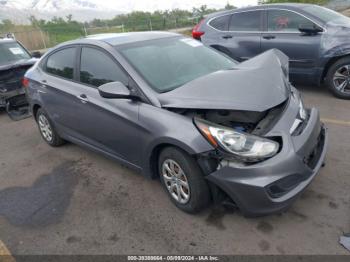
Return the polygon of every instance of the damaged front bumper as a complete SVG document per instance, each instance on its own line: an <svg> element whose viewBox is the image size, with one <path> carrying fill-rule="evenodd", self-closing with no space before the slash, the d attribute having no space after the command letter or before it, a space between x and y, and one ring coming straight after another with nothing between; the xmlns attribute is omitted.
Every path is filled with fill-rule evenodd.
<svg viewBox="0 0 350 262"><path fill-rule="evenodd" d="M313 108L310 111L308 120L302 132L295 137L288 132L280 132L272 130L270 135L275 135L279 134L282 138L282 147L280 152L272 158L259 163L248 165L244 165L228 160L222 161L218 169L206 177L209 181L213 183L225 192L235 203L245 215L252 216L264 215L282 211L288 208L298 195L303 191L316 175L324 162L328 140L327 130L320 121L318 110ZM276 126L276 130L283 130L282 126L286 129L295 117L296 107L290 106L284 116Z"/></svg>

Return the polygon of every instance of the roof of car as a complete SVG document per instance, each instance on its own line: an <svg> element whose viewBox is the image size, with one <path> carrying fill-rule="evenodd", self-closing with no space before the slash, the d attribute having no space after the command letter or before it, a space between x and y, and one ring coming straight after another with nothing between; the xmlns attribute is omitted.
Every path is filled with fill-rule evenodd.
<svg viewBox="0 0 350 262"><path fill-rule="evenodd" d="M156 31L152 31L150 32L134 32L122 33L100 34L87 36L85 39L102 41L114 46L119 45L136 42L156 39L165 38L169 37L180 36L180 34L169 32Z"/></svg>
<svg viewBox="0 0 350 262"><path fill-rule="evenodd" d="M17 41L11 38L0 38L0 43L7 42L14 42Z"/></svg>
<svg viewBox="0 0 350 262"><path fill-rule="evenodd" d="M209 14L207 17L208 18L214 17L218 15L219 14L223 14L235 12L249 11L250 10L260 9L272 7L277 8L287 8L296 9L301 8L312 5L313 4L294 3L277 3L273 4L267 4L252 6L245 7L236 9L220 11L213 13Z"/></svg>

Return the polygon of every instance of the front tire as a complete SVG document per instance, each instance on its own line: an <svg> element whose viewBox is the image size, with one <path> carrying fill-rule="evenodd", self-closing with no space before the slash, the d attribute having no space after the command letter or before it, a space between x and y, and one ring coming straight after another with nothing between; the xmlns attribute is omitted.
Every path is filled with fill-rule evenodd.
<svg viewBox="0 0 350 262"><path fill-rule="evenodd" d="M207 207L210 201L210 191L207 183L200 168L194 159L184 151L173 147L168 147L161 152L159 158L158 168L161 182L173 203L181 210L188 213L196 213Z"/></svg>
<svg viewBox="0 0 350 262"><path fill-rule="evenodd" d="M36 117L36 118L39 130L41 135L45 141L47 143L51 146L56 147L63 145L65 142L58 134L54 128L54 127L46 112L41 108L37 110Z"/></svg>
<svg viewBox="0 0 350 262"><path fill-rule="evenodd" d="M343 99L350 99L350 57L347 57L340 59L330 67L326 77L326 84L330 91L337 97Z"/></svg>

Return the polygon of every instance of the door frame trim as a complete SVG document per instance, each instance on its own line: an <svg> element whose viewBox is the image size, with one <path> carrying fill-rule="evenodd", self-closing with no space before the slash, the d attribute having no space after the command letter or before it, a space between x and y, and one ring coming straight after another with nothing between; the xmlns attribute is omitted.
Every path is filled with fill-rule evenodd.
<svg viewBox="0 0 350 262"><path fill-rule="evenodd" d="M257 11L265 11L267 16L267 11L272 10L279 10L292 12L304 17L305 18L309 20L318 26L323 29L323 32L320 32L320 34L326 33L327 29L323 26L321 26L319 22L316 22L312 19L296 11L284 8L270 7L266 8L261 8L249 10L239 11L228 13L218 16L213 17L208 20L206 24L209 27L217 31L221 32L230 33L230 32L235 33L263 33L284 34L301 34L301 32L296 31L286 32L270 31L266 30L258 31L239 31L221 30L217 29L210 25L210 22L215 19L220 17L227 16L231 16L236 13L241 13ZM229 24L228 27L229 29Z"/></svg>

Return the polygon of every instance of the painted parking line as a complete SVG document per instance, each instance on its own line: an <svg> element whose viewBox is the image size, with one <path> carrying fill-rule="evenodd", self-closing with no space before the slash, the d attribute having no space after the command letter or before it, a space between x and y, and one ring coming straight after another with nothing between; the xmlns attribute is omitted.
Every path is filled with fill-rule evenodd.
<svg viewBox="0 0 350 262"><path fill-rule="evenodd" d="M335 124L345 126L350 126L350 121L345 121L334 119L325 118L321 118L322 121L326 123L333 124Z"/></svg>
<svg viewBox="0 0 350 262"><path fill-rule="evenodd" d="M0 240L0 261L3 262L15 262L15 260L12 256L10 252L4 243Z"/></svg>

